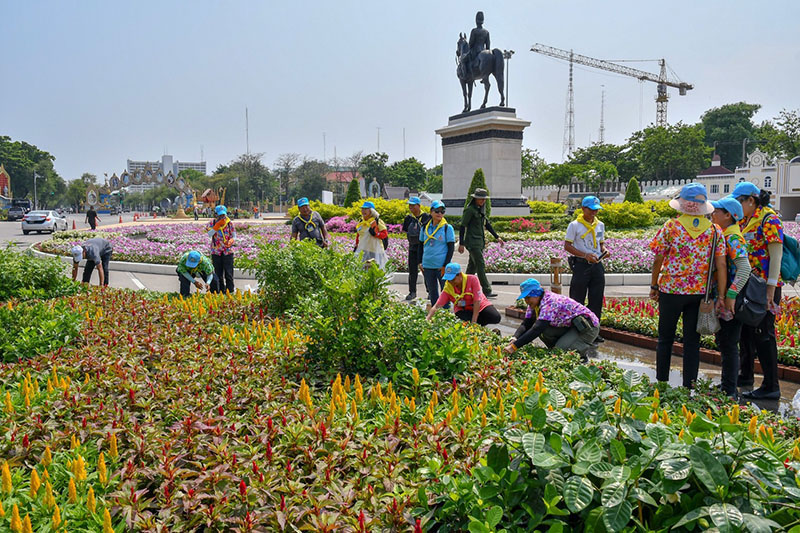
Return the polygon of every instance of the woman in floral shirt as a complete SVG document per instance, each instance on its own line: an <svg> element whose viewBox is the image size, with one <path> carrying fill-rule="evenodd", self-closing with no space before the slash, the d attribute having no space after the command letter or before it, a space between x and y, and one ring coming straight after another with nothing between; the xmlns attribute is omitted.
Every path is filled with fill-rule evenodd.
<svg viewBox="0 0 800 533"><path fill-rule="evenodd" d="M738 386L748 386L753 384L754 356L757 352L764 376L762 384L758 389L742 393L742 398L755 399L780 399L780 391L777 369L777 345L774 322L779 312L781 293L780 267L783 253L783 228L779 218L769 205L770 193L760 189L750 182L740 182L731 194L741 203L744 215L739 224L746 242L753 272L767 281L768 311L760 324L755 327L743 325L740 344L741 365Z"/></svg>
<svg viewBox="0 0 800 533"><path fill-rule="evenodd" d="M215 208L215 218L207 224L208 234L211 238L211 257L219 287L219 292L234 292L234 263L233 246L236 235L234 226L228 217L226 207L218 204Z"/></svg>
<svg viewBox="0 0 800 533"><path fill-rule="evenodd" d="M659 303L659 315L656 376L658 381L668 381L672 351L678 320L683 316L683 387L692 388L698 374L700 337L696 330L700 304L703 298L709 273L709 261L714 235L718 236L714 250L717 286L720 294L724 294L726 280L725 243L721 230L713 225L706 216L715 209L707 200L706 187L701 184L692 183L684 186L678 198L672 200L668 203L681 214L677 218L668 220L658 232L649 246L655 255L652 271L650 298Z"/></svg>

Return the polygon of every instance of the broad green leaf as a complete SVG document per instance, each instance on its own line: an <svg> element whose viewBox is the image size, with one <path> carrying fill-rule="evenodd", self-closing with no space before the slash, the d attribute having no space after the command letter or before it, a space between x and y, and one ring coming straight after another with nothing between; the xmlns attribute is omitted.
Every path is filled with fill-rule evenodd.
<svg viewBox="0 0 800 533"><path fill-rule="evenodd" d="M632 505L626 499L618 505L614 507L603 509L603 523L610 533L617 532L622 530L629 522L632 516Z"/></svg>
<svg viewBox="0 0 800 533"><path fill-rule="evenodd" d="M624 465L617 465L612 468L609 478L618 482L622 482L626 481L630 478L631 474L631 469Z"/></svg>
<svg viewBox="0 0 800 533"><path fill-rule="evenodd" d="M517 443L521 442L521 439L524 433L520 428L509 428L505 433L505 440L512 443Z"/></svg>
<svg viewBox="0 0 800 533"><path fill-rule="evenodd" d="M600 448L594 440L590 440L585 442L581 448L577 450L576 457L576 461L585 461L591 463L595 463L601 460L602 456L602 453Z"/></svg>
<svg viewBox="0 0 800 533"><path fill-rule="evenodd" d="M550 447L557 453L561 453L563 445L563 441L560 435L556 433L551 433L549 441Z"/></svg>
<svg viewBox="0 0 800 533"><path fill-rule="evenodd" d="M648 436L656 445L660 447L670 440L671 432L663 426L659 424L647 424L645 431Z"/></svg>
<svg viewBox="0 0 800 533"><path fill-rule="evenodd" d="M566 403L566 398L563 393L556 389L550 391L550 399L555 409L560 409L564 407Z"/></svg>
<svg viewBox="0 0 800 533"><path fill-rule="evenodd" d="M657 507L658 505L654 498L645 490L639 487L633 487L630 494L640 501L647 504L652 506Z"/></svg>
<svg viewBox="0 0 800 533"><path fill-rule="evenodd" d="M539 406L539 392L534 392L525 399L524 405L527 413L530 413Z"/></svg>
<svg viewBox="0 0 800 533"><path fill-rule="evenodd" d="M624 445L621 441L615 439L609 442L611 455L617 463L624 463L626 458L626 449Z"/></svg>
<svg viewBox="0 0 800 533"><path fill-rule="evenodd" d="M742 525L743 521L742 513L736 507L731 504L725 503L718 503L711 506L708 511L710 517L713 522L719 529L721 533L724 533L736 530Z"/></svg>
<svg viewBox="0 0 800 533"><path fill-rule="evenodd" d="M690 431L697 434L706 432L718 427L718 424L714 422L707 419L704 415L700 414L692 422L689 427Z"/></svg>
<svg viewBox="0 0 800 533"><path fill-rule="evenodd" d="M557 425L562 427L567 425L568 422L564 415L559 411L547 411L546 414L548 423L553 425Z"/></svg>
<svg viewBox="0 0 800 533"><path fill-rule="evenodd" d="M488 485L480 488L479 493L480 498L484 500L488 500L495 497L500 492L500 488L495 485Z"/></svg>
<svg viewBox="0 0 800 533"><path fill-rule="evenodd" d="M543 408L539 407L535 407L532 411L530 417L531 423L533 429L540 429L544 428L547 422L547 416L546 412Z"/></svg>
<svg viewBox="0 0 800 533"><path fill-rule="evenodd" d="M635 427L628 423L623 422L619 424L622 431L628 438L637 443L641 442L641 435Z"/></svg>
<svg viewBox="0 0 800 533"><path fill-rule="evenodd" d="M426 491L424 486L420 486L417 493L418 497L418 501L420 505L421 506L426 509L428 508L428 499Z"/></svg>
<svg viewBox="0 0 800 533"><path fill-rule="evenodd" d="M599 382L602 377L600 370L593 366L579 365L573 370L573 376L577 381L592 385Z"/></svg>
<svg viewBox="0 0 800 533"><path fill-rule="evenodd" d="M529 432L522 436L522 448L531 460L538 453L542 453L545 448L545 440L544 435L537 433L531 433Z"/></svg>
<svg viewBox="0 0 800 533"><path fill-rule="evenodd" d="M589 472L591 464L586 462L577 462L572 465L571 469L572 473L577 476L581 476L585 475Z"/></svg>
<svg viewBox="0 0 800 533"><path fill-rule="evenodd" d="M494 472L499 474L502 470L508 467L509 461L509 455L507 447L504 445L493 444L487 454L487 465L494 470Z"/></svg>
<svg viewBox="0 0 800 533"><path fill-rule="evenodd" d="M685 458L680 457L666 460L661 463L660 466L666 479L673 480L682 480L689 476L691 469L691 463Z"/></svg>
<svg viewBox="0 0 800 533"><path fill-rule="evenodd" d="M770 533L779 530L781 526L777 523L766 518L751 514L743 513L742 515L744 527L751 533Z"/></svg>
<svg viewBox="0 0 800 533"><path fill-rule="evenodd" d="M593 463L589 468L591 474L602 479L607 479L610 477L613 466L609 463L605 462L601 462L597 463Z"/></svg>
<svg viewBox="0 0 800 533"><path fill-rule="evenodd" d="M489 533L492 531L488 526L481 522L473 519L468 526L469 533Z"/></svg>
<svg viewBox="0 0 800 533"><path fill-rule="evenodd" d="M727 488L729 484L727 472L720 462L709 452L698 446L692 445L689 452L692 467L696 475L711 493L717 493L720 487Z"/></svg>
<svg viewBox="0 0 800 533"><path fill-rule="evenodd" d="M681 519L672 526L673 530L676 530L680 527L688 524L702 517L708 516L708 507L699 507L701 508L694 509L690 511L681 517Z"/></svg>
<svg viewBox="0 0 800 533"><path fill-rule="evenodd" d="M562 465L563 461L557 456L548 452L543 452L541 453L535 453L531 458L532 464L535 466L548 469L556 467Z"/></svg>
<svg viewBox="0 0 800 533"><path fill-rule="evenodd" d="M503 516L503 509L499 506L495 505L487 513L486 518L490 528L493 528L499 523Z"/></svg>
<svg viewBox="0 0 800 533"><path fill-rule="evenodd" d="M623 381L628 390L630 390L641 383L642 379L642 375L638 372L628 369L623 374Z"/></svg>
<svg viewBox="0 0 800 533"><path fill-rule="evenodd" d="M614 482L605 487L602 492L601 498L601 502L603 506L608 508L617 506L625 499L626 493L626 488L623 484Z"/></svg>
<svg viewBox="0 0 800 533"><path fill-rule="evenodd" d="M573 476L568 479L564 487L564 500L568 508L574 513L578 513L587 507L592 501L594 494L594 488L591 482L587 479L583 477Z"/></svg>

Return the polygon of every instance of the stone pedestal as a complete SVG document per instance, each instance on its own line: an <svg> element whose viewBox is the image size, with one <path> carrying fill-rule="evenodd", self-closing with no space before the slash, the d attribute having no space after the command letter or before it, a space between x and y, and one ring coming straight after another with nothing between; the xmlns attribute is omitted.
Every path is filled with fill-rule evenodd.
<svg viewBox="0 0 800 533"><path fill-rule="evenodd" d="M443 157L443 198L448 214L461 215L469 187L475 171L482 167L486 180L486 184L491 196L492 215L524 216L530 213L526 199L521 193L521 148L524 128L530 125L529 121L518 119L513 108L491 107L449 117L448 125L435 131L442 137Z"/></svg>

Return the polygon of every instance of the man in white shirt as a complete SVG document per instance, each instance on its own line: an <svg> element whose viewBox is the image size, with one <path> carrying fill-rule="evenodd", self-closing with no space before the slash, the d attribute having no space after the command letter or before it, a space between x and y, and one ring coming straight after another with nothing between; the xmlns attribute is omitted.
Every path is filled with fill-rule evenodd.
<svg viewBox="0 0 800 533"><path fill-rule="evenodd" d="M576 219L569 224L567 229L564 248L571 255L568 260L573 273L570 284L569 297L581 304L584 304L588 293L588 302L587 306L599 319L601 315L605 284L604 268L601 260L608 255L604 247L605 233L604 223L595 216L602 207L597 197L593 196L586 196L582 201L581 212Z"/></svg>

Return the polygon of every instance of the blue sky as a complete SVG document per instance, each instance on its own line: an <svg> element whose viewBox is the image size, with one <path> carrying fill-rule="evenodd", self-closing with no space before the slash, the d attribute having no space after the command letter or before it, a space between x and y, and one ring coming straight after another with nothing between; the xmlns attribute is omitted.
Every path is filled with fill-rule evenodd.
<svg viewBox="0 0 800 533"><path fill-rule="evenodd" d="M209 171L245 152L245 106L250 110L250 151L262 153L270 166L281 152L296 152L321 159L325 132L328 157L375 151L380 126L380 148L394 160L403 158L403 127L406 138L405 154L431 165L442 156L433 131L462 109L461 91L455 74L454 53L459 31L470 32L476 10L483 9L494 47L516 50L510 66L510 102L520 117L533 121L522 144L537 149L549 161L561 161L568 65L528 51L533 43L542 43L602 59L665 59L677 75L696 88L683 98L671 90L668 121L696 122L708 108L739 101L762 104L757 121L774 117L781 109L800 109L800 40L797 36L800 3L795 1L558 1L474 2L428 1L249 2L233 1L0 1L3 43L0 59L0 134L33 143L56 156L56 169L67 180L87 171L101 176L124 170L126 159L158 159L165 149L178 160L198 161L202 145ZM576 141L580 147L598 139L601 84L606 90L606 142L620 142L655 118L655 85L579 66L575 72ZM657 63L636 63L638 68L658 72ZM490 103L499 101L493 86ZM483 96L479 85L473 100Z"/></svg>

